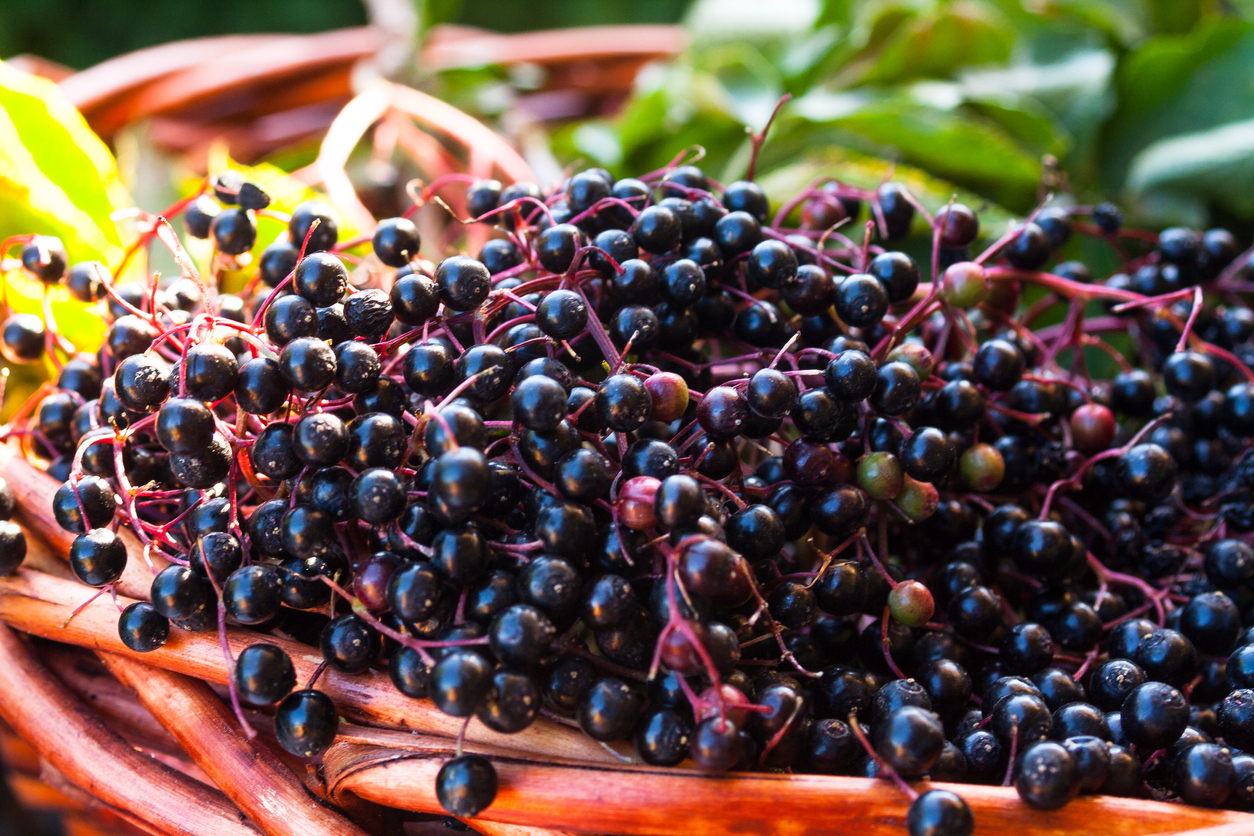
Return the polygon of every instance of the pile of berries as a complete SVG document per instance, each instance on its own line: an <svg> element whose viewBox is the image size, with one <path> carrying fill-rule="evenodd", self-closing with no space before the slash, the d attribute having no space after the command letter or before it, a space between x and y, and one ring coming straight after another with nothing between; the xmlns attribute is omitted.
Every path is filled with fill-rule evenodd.
<svg viewBox="0 0 1254 836"><path fill-rule="evenodd" d="M972 811L952 791L917 791L905 779L1015 785L1027 804L1052 810L1085 791L1254 810L1254 733L1254 314L1243 302L1254 268L1227 231L1127 231L1117 208L1045 206L980 252L977 213L953 200L932 214L895 182L870 191L821 180L773 213L762 190L749 180L718 187L693 165L675 165L636 180L587 169L548 192L528 183L468 182L464 204L494 235L476 255L423 261L416 226L404 216L380 222L365 257L338 239L335 212L319 202L298 205L284 235L264 249L245 292L221 295L190 273L170 282L116 283L101 265L67 265L60 243L39 237L22 248L25 269L109 310L105 347L63 363L55 390L22 411L14 429L60 481L55 518L77 536L69 560L83 582L107 590L127 564L119 524L170 563L118 621L123 641L138 652L159 648L171 631L251 627L259 641L231 661L236 702L274 708L277 739L290 754L314 758L334 741L338 712L314 681L298 688L291 659L263 636L273 630L316 646L340 675L385 668L401 693L508 734L545 715L607 744L629 740L646 764L890 777L911 797L911 836L968 836ZM254 185L227 174L175 209L190 236L212 239L215 267L241 267L269 198ZM493 802L497 777L488 759L464 754L440 770L437 795L451 813L472 817ZM39 320L16 316L3 327L4 356L16 362L64 349ZM1102 238L1126 266L1105 279L1056 254L1073 234ZM930 263L921 265L893 245L927 222ZM1131 357L1108 343L1108 334L1131 335ZM454 176L423 189L424 201L459 182ZM1110 380L1090 376L1100 361L1119 370Z"/></svg>

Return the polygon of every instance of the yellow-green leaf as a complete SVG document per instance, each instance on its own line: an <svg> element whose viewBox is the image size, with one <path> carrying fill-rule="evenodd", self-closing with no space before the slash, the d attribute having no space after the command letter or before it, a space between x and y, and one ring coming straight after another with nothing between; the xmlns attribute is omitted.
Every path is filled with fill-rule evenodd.
<svg viewBox="0 0 1254 836"><path fill-rule="evenodd" d="M121 236L109 215L130 203L109 150L52 82L21 72L0 61L0 237L34 232L55 235L63 239L72 261L96 258L114 264L121 256Z"/></svg>

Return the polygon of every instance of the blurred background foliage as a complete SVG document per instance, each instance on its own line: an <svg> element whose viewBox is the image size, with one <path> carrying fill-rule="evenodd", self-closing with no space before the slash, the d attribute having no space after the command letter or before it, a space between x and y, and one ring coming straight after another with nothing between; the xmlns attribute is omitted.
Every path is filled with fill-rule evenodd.
<svg viewBox="0 0 1254 836"><path fill-rule="evenodd" d="M539 67L466 66L440 71L413 64L399 78L480 117L517 142L545 184L557 182L564 168L602 165L623 176L660 168L685 149L702 146L706 172L724 183L745 175L751 154L748 127L759 131L783 94L792 96L776 120L756 172L775 202L789 198L816 177L834 177L867 188L891 177L905 183L933 209L955 195L980 211L984 238L993 238L1046 197L1083 206L1113 198L1136 225L1227 225L1246 243L1254 232L1254 0L387 0L12 0L0 3L0 58L28 52L79 69L136 49L183 38L245 32L311 32L363 24L383 7L417 3L420 42L436 24L451 23L505 32L614 23L683 23L689 45L676 59L644 68L623 105L610 116L564 120L526 110L547 82ZM112 265L135 234L133 222L113 213L136 203L152 210L195 187L204 166L155 155L157 166L135 165L144 127L123 131L109 149L49 83L0 64L0 237L38 231L62 236L74 260L94 257ZM315 139L253 159L250 174L282 193L286 174L310 163L319 149ZM99 342L100 321L57 289L49 301L66 334L83 348ZM1085 258L1099 276L1115 266L1105 246L1080 235L1060 256ZM10 275L10 301L20 310L40 310L42 290ZM621 32L588 32L590 54L613 52ZM31 388L48 370L27 367L10 390ZM225 166L230 148L218 147L207 160L212 170ZM168 257L135 268L177 272ZM307 196L302 188L278 195L281 207ZM922 233L905 248L921 255L928 242ZM374 187L368 176L356 182L364 200ZM367 141L358 148L358 164L371 159ZM259 249L278 231L267 227L258 238Z"/></svg>
<svg viewBox="0 0 1254 836"><path fill-rule="evenodd" d="M938 204L957 191L995 212L1023 215L1049 190L1083 204L1114 197L1140 224L1226 224L1248 233L1254 220L1254 0L606 0L419 0L424 26L447 21L504 31L609 23L683 21L691 44L676 61L644 70L627 105L615 117L545 125L554 164L601 164L622 175L659 168L687 145L703 146L707 171L723 181L743 175L750 155L745 126L760 127L781 95L790 93L758 169L770 192L780 195L823 173L871 187L892 170ZM311 31L366 22L366 9L356 0L215 0L24 0L0 5L0 56L29 51L79 68L131 49L179 38L244 31ZM420 67L410 80L511 132L510 109L535 79L484 66L424 75ZM309 160L308 151L270 157L284 168Z"/></svg>

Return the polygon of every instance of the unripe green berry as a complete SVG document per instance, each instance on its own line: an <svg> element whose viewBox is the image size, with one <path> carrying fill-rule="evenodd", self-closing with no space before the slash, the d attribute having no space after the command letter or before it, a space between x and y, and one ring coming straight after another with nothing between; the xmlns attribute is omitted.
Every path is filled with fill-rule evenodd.
<svg viewBox="0 0 1254 836"><path fill-rule="evenodd" d="M928 588L918 581L908 580L896 585L889 594L888 603L892 617L900 623L908 627L918 627L924 625L933 615L935 608L934 598Z"/></svg>
<svg viewBox="0 0 1254 836"><path fill-rule="evenodd" d="M682 417L689 403L689 389L684 379L677 374L670 372L657 372L643 382L652 399L651 417L655 420L668 423Z"/></svg>
<svg viewBox="0 0 1254 836"><path fill-rule="evenodd" d="M984 443L977 443L962 453L959 462L959 470L964 483L974 491L985 492L995 489L1001 482L1005 472L1005 464L1003 456L994 446Z"/></svg>
<svg viewBox="0 0 1254 836"><path fill-rule="evenodd" d="M919 523L931 516L937 509L939 502L939 492L932 483L918 481L906 474L903 478L903 486L895 501L898 506L913 523Z"/></svg>
<svg viewBox="0 0 1254 836"><path fill-rule="evenodd" d="M959 262L948 267L943 273L941 296L956 307L963 308L974 307L988 297L990 288L986 273L982 266L973 262Z"/></svg>
<svg viewBox="0 0 1254 836"><path fill-rule="evenodd" d="M907 342L895 348L888 354L886 362L898 361L908 363L918 374L921 381L930 377L935 365L932 353L920 343L914 342Z"/></svg>
<svg viewBox="0 0 1254 836"><path fill-rule="evenodd" d="M902 489L904 472L896 456L887 452L873 452L862 456L859 460L857 470L857 484L870 498L878 500L887 500L895 498Z"/></svg>

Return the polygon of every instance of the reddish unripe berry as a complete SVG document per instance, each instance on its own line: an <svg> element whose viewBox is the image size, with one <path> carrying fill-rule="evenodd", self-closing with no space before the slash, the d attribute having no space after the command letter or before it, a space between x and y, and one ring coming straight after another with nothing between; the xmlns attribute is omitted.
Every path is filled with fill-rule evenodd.
<svg viewBox="0 0 1254 836"><path fill-rule="evenodd" d="M984 443L977 443L963 452L958 463L963 482L976 492L986 492L995 489L1001 482L1005 472L1005 462L1003 456L994 446Z"/></svg>
<svg viewBox="0 0 1254 836"><path fill-rule="evenodd" d="M659 372L650 376L643 383L652 398L652 408L651 417L655 420L668 423L682 417L689 403L689 389L683 378L677 374L670 372Z"/></svg>
<svg viewBox="0 0 1254 836"><path fill-rule="evenodd" d="M832 450L833 457L832 464L829 469L826 484L830 485L843 484L851 484L856 480L857 464L852 460L837 450Z"/></svg>
<svg viewBox="0 0 1254 836"><path fill-rule="evenodd" d="M935 366L935 362L932 353L920 343L906 343L893 349L887 357L886 362L894 362L898 361L907 363L918 373L920 380L925 380L930 376Z"/></svg>
<svg viewBox="0 0 1254 836"><path fill-rule="evenodd" d="M961 308L973 307L987 298L990 288L986 272L982 266L973 262L959 262L949 267L943 272L941 296L955 306Z"/></svg>
<svg viewBox="0 0 1254 836"><path fill-rule="evenodd" d="M915 480L907 474L903 479L904 484L895 501L899 508L904 512L911 522L918 523L930 517L937 509L939 502L939 492L932 483Z"/></svg>
<svg viewBox="0 0 1254 836"><path fill-rule="evenodd" d="M826 229L846 219L847 213L842 203L833 195L827 194L813 197L808 199L802 204L801 213L801 221L804 228L809 229Z"/></svg>
<svg viewBox="0 0 1254 836"><path fill-rule="evenodd" d="M829 479L835 456L834 452L825 444L804 439L797 439L790 444L783 454L783 466L786 474L797 484L813 485L822 484Z"/></svg>
<svg viewBox="0 0 1254 836"><path fill-rule="evenodd" d="M954 248L965 247L975 241L979 231L979 222L975 212L962 203L954 203L940 209L935 216L935 224L940 227L940 239L943 246Z"/></svg>
<svg viewBox="0 0 1254 836"><path fill-rule="evenodd" d="M1070 426L1074 444L1081 451L1089 455L1108 449L1116 434L1116 422L1112 412L1108 407L1098 404L1090 403L1078 407L1070 416Z"/></svg>
<svg viewBox="0 0 1254 836"><path fill-rule="evenodd" d="M661 483L657 478L649 476L637 476L626 481L620 490L615 504L619 521L629 529L643 531L656 527L657 523L654 508L656 494Z"/></svg>
<svg viewBox="0 0 1254 836"><path fill-rule="evenodd" d="M863 456L859 461L857 468L857 485L873 499L880 500L891 500L900 493L903 483L904 472L896 456L887 452L873 452Z"/></svg>
<svg viewBox="0 0 1254 836"><path fill-rule="evenodd" d="M662 639L660 656L663 663L671 670L681 674L693 673L704 668L700 651L692 642L687 632L677 628L672 630ZM687 626L703 646L707 642L708 632L703 624L693 621L685 621Z"/></svg>
<svg viewBox="0 0 1254 836"><path fill-rule="evenodd" d="M722 699L722 710L725 711L727 720L739 727L743 727L749 717L751 701L738 689L726 682L715 686L709 686L698 695L703 704L697 712L697 722L720 715L720 694Z"/></svg>
<svg viewBox="0 0 1254 836"><path fill-rule="evenodd" d="M399 556L391 552L379 552L365 560L359 567L353 578L353 594L372 612L381 612L389 608L388 595L388 587L392 576L401 563Z"/></svg>
<svg viewBox="0 0 1254 836"><path fill-rule="evenodd" d="M920 627L932 618L935 608L934 598L928 588L918 581L908 580L898 584L889 594L888 603L892 617L898 622L908 627Z"/></svg>

